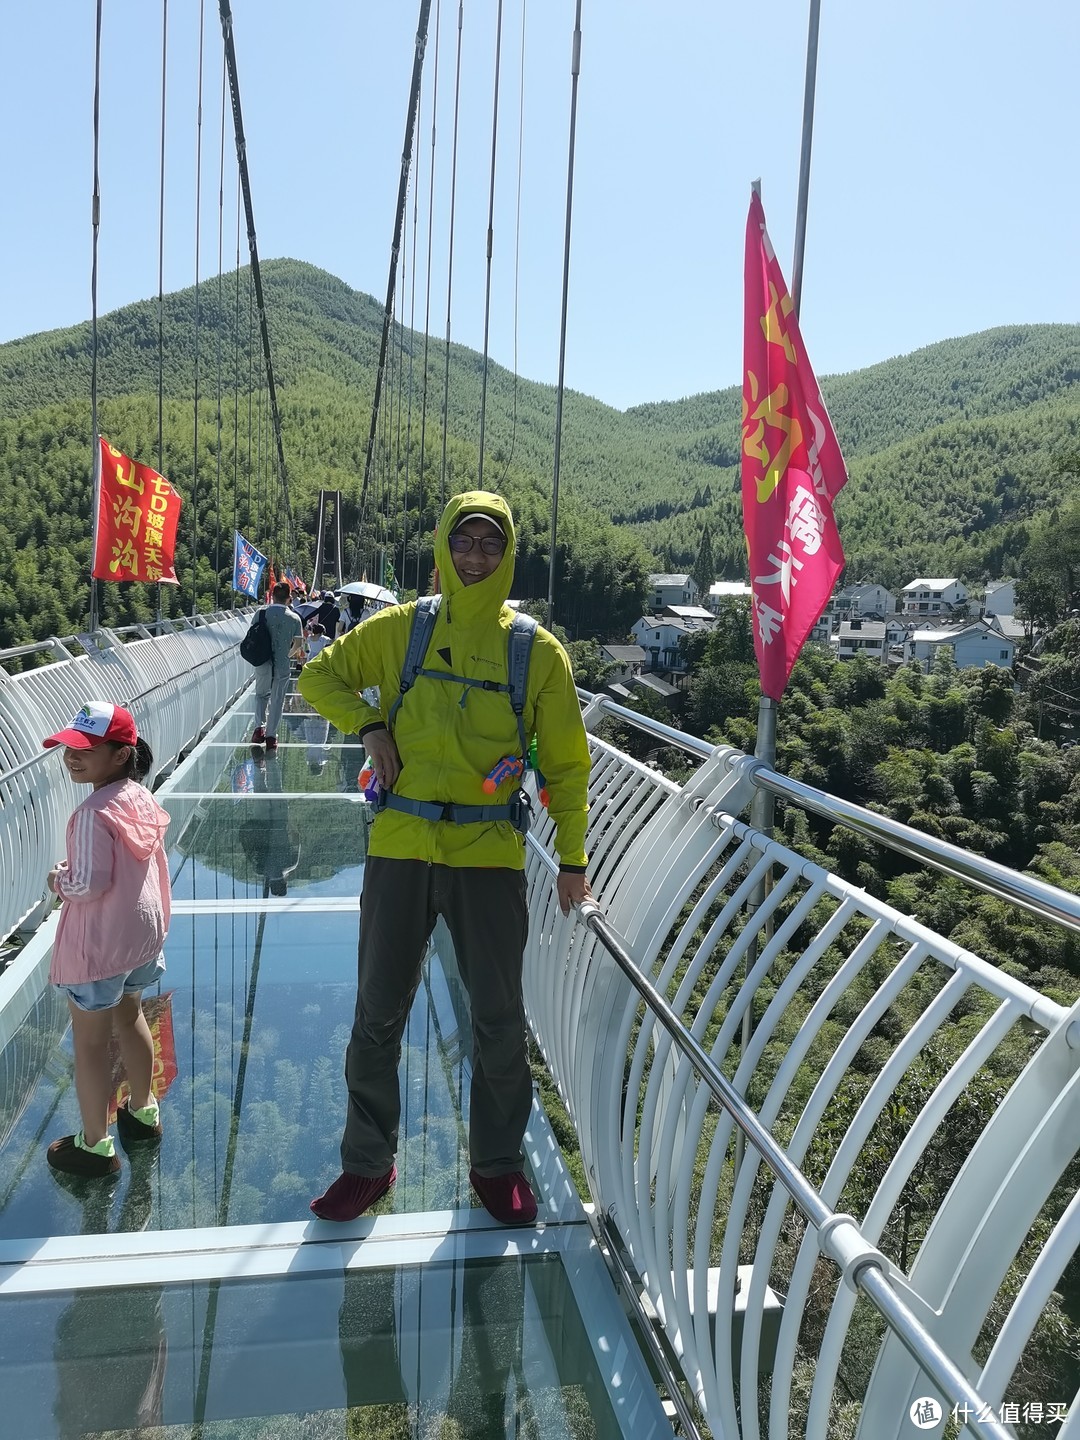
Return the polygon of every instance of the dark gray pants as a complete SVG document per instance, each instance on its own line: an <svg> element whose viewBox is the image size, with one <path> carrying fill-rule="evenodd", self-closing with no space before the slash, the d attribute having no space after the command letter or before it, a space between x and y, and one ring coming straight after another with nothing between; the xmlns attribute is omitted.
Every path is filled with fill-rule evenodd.
<svg viewBox="0 0 1080 1440"><path fill-rule="evenodd" d="M470 999L473 1037L473 1065L469 1125L471 1166L483 1175L494 1176L523 1168L521 1144L530 1111L532 1094L522 993L522 960L528 921L524 872L506 868L455 868L422 862L374 857L366 861L360 929L356 1015L344 1066L350 1100L341 1151L343 1171L364 1176L381 1176L390 1169L398 1143L400 1096L398 1073L402 1037L419 980L426 944L439 914L444 917L454 944L459 970Z"/></svg>

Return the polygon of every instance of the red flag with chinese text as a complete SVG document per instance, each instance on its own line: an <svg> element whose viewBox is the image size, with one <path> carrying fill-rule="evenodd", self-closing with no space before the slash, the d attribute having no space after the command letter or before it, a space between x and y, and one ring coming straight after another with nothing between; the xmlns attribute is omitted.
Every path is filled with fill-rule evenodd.
<svg viewBox="0 0 1080 1440"><path fill-rule="evenodd" d="M779 701L801 648L824 608L845 561L833 513L833 501L847 479L846 467L800 334L797 317L766 229L760 195L752 197L746 232L741 481L744 524L749 558L755 646L763 694Z"/></svg>
<svg viewBox="0 0 1080 1440"><path fill-rule="evenodd" d="M176 536L182 499L167 480L150 467L134 461L101 437L100 442L100 473L97 503L97 521L92 578L109 581L140 581L152 583L178 583L174 567Z"/></svg>

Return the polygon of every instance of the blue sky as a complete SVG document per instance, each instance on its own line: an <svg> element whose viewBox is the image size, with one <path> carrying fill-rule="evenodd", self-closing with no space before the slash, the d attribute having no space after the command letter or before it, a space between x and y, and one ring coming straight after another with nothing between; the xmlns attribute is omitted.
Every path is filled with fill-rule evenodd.
<svg viewBox="0 0 1080 1440"><path fill-rule="evenodd" d="M1080 320L1080 206L1075 149L1080 127L1080 5L1068 0L912 0L903 5L823 0L802 322L811 359L820 375L856 369L935 341L1003 324ZM741 255L750 181L760 175L770 232L790 281L804 77L807 0L764 0L738 5L702 0L584 0L566 382L615 406L680 397L738 382L741 350ZM304 258L381 299L385 292L417 0L232 0L260 256ZM0 341L89 318L94 0L12 6L4 16L5 82L0 91L7 212L0 236ZM522 0L504 0L490 354L535 380L556 379L574 0L526 0L522 107ZM157 294L161 0L104 0L100 311ZM496 0L465 0L452 333L463 344L482 347ZM169 0L165 288L193 283L198 0ZM445 334L456 0L441 0L430 330ZM221 53L217 4L205 0L201 277L217 276ZM433 0L419 149L416 249L410 196L404 321L424 322L436 4ZM224 266L231 269L236 251L235 166L225 179Z"/></svg>

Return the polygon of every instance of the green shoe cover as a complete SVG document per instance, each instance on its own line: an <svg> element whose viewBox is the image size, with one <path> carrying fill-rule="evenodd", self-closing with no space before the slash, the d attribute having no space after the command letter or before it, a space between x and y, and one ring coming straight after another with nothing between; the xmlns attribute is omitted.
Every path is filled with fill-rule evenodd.
<svg viewBox="0 0 1080 1440"><path fill-rule="evenodd" d="M74 1138L74 1143L77 1148L102 1156L110 1157L115 1154L115 1147L113 1137L109 1133L99 1142L92 1146L85 1143L84 1133L80 1130Z"/></svg>

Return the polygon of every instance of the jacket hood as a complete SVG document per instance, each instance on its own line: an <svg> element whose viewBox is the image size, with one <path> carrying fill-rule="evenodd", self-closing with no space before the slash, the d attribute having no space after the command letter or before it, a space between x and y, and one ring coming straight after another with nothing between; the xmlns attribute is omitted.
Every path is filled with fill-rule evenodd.
<svg viewBox="0 0 1080 1440"><path fill-rule="evenodd" d="M105 787L100 793L104 796L108 792L101 809L118 837L133 856L141 861L147 859L164 839L170 820L168 813L156 802L146 788L133 780L125 780L117 785Z"/></svg>
<svg viewBox="0 0 1080 1440"><path fill-rule="evenodd" d="M434 553L442 592L454 617L465 623L498 613L511 592L516 560L516 533L509 505L500 495L486 491L468 491L451 498L445 508L437 528ZM466 586L457 575L448 541L461 517L474 513L491 516L507 536L507 545L498 567L482 581Z"/></svg>

